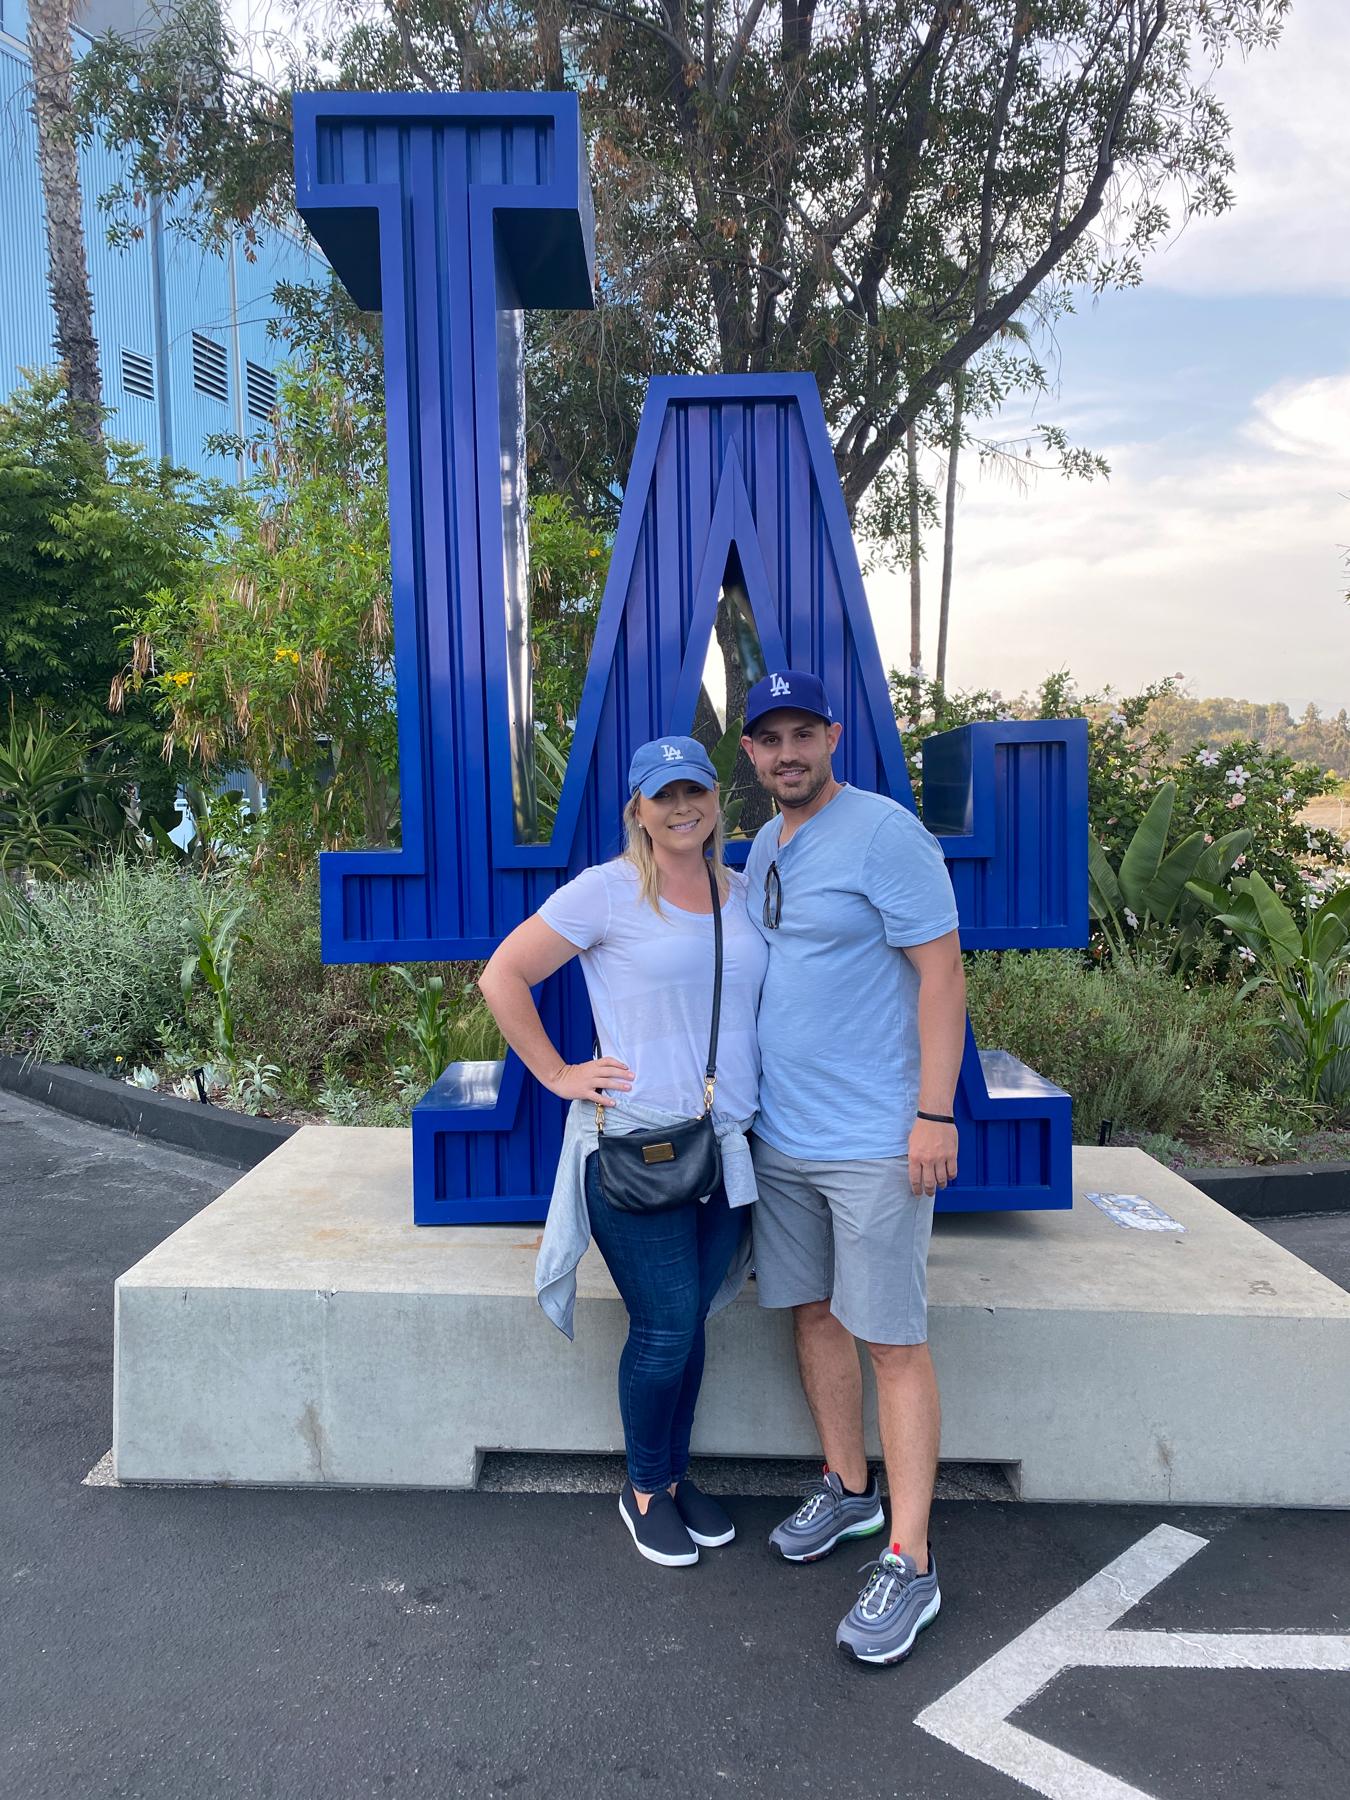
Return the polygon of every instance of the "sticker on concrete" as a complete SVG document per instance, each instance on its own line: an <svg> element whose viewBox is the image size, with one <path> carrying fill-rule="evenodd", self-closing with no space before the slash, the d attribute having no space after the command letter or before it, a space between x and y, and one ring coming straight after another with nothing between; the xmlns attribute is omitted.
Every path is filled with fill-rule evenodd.
<svg viewBox="0 0 1350 1800"><path fill-rule="evenodd" d="M916 1724L929 1734L1051 1800L1157 1800L1151 1795L1007 1722L1065 1670L1076 1667L1289 1670L1350 1673L1350 1636L1265 1633L1221 1633L1115 1630L1109 1628L1208 1544L1206 1539L1165 1524L1156 1528L917 1716Z"/></svg>
<svg viewBox="0 0 1350 1800"><path fill-rule="evenodd" d="M1135 1194L1088 1192L1085 1197L1121 1226L1142 1230L1160 1232L1185 1232L1187 1228L1145 1197Z"/></svg>

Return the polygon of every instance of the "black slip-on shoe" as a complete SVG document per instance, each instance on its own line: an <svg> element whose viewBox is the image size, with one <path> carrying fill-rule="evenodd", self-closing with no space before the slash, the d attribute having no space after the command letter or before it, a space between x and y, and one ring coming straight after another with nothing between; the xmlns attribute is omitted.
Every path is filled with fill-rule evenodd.
<svg viewBox="0 0 1350 1800"><path fill-rule="evenodd" d="M736 1536L734 1523L720 1503L700 1490L686 1477L677 1484L674 1499L676 1508L689 1536L696 1545L707 1547L718 1547L730 1543Z"/></svg>
<svg viewBox="0 0 1350 1800"><path fill-rule="evenodd" d="M645 1513L639 1511L631 1484L626 1482L619 1498L619 1512L640 1554L649 1561L668 1567L686 1566L698 1562L699 1550L686 1528L669 1493L663 1490L653 1495Z"/></svg>

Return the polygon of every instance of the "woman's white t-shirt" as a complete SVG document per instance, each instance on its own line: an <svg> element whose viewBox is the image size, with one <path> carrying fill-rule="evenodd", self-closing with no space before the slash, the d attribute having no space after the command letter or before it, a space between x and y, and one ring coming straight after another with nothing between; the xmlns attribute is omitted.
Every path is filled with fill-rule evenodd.
<svg viewBox="0 0 1350 1800"><path fill-rule="evenodd" d="M713 916L692 913L661 900L659 913L643 898L636 867L621 858L587 869L548 898L538 911L544 922L578 948L602 1055L622 1060L635 1074L630 1100L690 1117L701 1111L714 985L715 951ZM724 968L717 1066L716 1110L738 1120L748 1119L756 1112L759 1074L756 1014L767 961L767 947L748 917L744 876L732 871L730 895L723 909Z"/></svg>

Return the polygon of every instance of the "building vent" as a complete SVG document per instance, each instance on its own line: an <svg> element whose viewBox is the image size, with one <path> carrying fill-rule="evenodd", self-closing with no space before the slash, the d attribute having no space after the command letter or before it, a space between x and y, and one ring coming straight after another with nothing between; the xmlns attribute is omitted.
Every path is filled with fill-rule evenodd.
<svg viewBox="0 0 1350 1800"><path fill-rule="evenodd" d="M197 332L192 333L193 384L196 389L222 402L228 402L227 354L223 345Z"/></svg>
<svg viewBox="0 0 1350 1800"><path fill-rule="evenodd" d="M247 410L252 417L261 420L269 420L277 405L277 383L275 373L250 360L245 362L246 396Z"/></svg>
<svg viewBox="0 0 1350 1800"><path fill-rule="evenodd" d="M121 351L122 383L125 392L149 400L154 400L154 372L151 358L123 347Z"/></svg>

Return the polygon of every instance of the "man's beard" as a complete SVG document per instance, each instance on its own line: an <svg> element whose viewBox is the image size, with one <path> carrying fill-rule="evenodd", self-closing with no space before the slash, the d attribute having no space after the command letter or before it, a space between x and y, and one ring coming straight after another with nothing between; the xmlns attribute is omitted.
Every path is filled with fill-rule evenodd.
<svg viewBox="0 0 1350 1800"><path fill-rule="evenodd" d="M780 807L796 809L810 805L819 795L830 780L832 771L828 759L819 771L814 772L807 766L807 786L786 798L776 784L771 790Z"/></svg>

